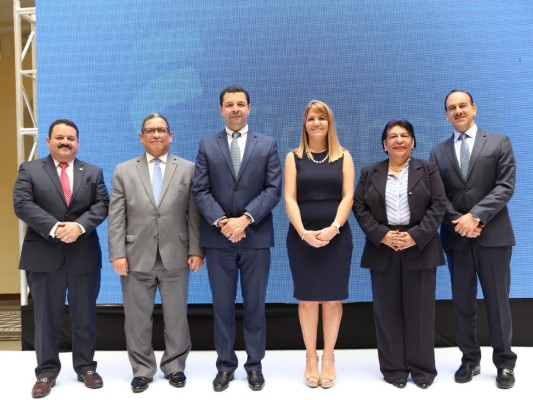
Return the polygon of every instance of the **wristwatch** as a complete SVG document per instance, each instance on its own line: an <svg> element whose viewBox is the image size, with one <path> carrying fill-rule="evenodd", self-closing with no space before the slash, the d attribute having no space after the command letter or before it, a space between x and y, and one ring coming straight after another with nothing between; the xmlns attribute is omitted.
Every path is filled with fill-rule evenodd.
<svg viewBox="0 0 533 400"><path fill-rule="evenodd" d="M481 223L481 219L476 215L472 213L471 212L472 217L475 221L479 223L480 221Z"/></svg>
<svg viewBox="0 0 533 400"><path fill-rule="evenodd" d="M338 234L340 234L340 231L341 225L335 221L330 225L334 226L337 230Z"/></svg>

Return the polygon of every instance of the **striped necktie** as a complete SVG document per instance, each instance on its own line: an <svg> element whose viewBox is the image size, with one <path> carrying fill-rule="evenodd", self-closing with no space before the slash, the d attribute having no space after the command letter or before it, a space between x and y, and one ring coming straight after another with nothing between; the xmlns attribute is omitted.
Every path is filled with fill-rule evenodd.
<svg viewBox="0 0 533 400"><path fill-rule="evenodd" d="M241 163L241 159L240 148L238 143L238 139L241 135L241 133L239 132L233 132L232 135L232 139L230 151L231 153L231 157L236 177L238 175Z"/></svg>
<svg viewBox="0 0 533 400"><path fill-rule="evenodd" d="M459 140L461 140L462 141L460 151L460 165L462 174L465 180L467 178L469 166L470 155L470 151L467 143L466 140L468 136L466 133L459 135Z"/></svg>

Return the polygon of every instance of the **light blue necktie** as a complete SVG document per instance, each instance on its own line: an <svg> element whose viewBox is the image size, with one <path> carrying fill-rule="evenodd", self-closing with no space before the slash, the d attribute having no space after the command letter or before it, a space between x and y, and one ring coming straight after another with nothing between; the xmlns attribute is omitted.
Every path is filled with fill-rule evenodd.
<svg viewBox="0 0 533 400"><path fill-rule="evenodd" d="M459 136L459 140L461 140L462 141L460 151L460 165L463 177L466 179L468 174L469 163L470 157L470 151L467 143L466 140L468 136L465 132Z"/></svg>
<svg viewBox="0 0 533 400"><path fill-rule="evenodd" d="M241 163L241 159L240 148L238 143L238 139L241 135L241 133L239 132L233 132L232 135L232 140L230 149L232 161L236 177L238 175Z"/></svg>
<svg viewBox="0 0 533 400"><path fill-rule="evenodd" d="M154 160L154 167L152 181L153 192L156 203L158 206L162 185L162 174L161 169L159 163L160 163L160 159L156 158Z"/></svg>

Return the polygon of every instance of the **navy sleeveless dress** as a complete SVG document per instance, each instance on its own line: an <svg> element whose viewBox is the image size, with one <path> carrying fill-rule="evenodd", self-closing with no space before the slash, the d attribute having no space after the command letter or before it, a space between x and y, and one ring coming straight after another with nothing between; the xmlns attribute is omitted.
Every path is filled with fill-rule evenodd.
<svg viewBox="0 0 533 400"><path fill-rule="evenodd" d="M341 233L333 238L328 245L321 248L314 248L305 242L290 223L286 241L290 266L294 284L294 297L299 300L316 301L327 301L342 300L348 298L348 285L353 246L351 230L347 221L341 229ZM301 159L295 156L295 160L297 172L297 201L299 206L303 224L306 230L318 230L330 226L335 218L338 206L342 198L342 172L343 158L331 163L327 161L319 164L309 160L305 154ZM313 153L314 160L323 160L327 153Z"/></svg>

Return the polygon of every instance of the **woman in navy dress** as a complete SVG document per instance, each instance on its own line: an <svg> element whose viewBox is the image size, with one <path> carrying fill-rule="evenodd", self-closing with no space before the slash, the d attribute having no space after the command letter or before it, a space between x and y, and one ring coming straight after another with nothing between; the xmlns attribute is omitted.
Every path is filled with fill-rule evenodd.
<svg viewBox="0 0 533 400"><path fill-rule="evenodd" d="M347 221L353 202L354 188L354 166L350 153L339 144L332 110L324 103L313 99L307 106L303 120L300 146L287 154L285 162L284 192L286 209L291 224L287 236L287 246L290 265L294 283L294 297L299 300L298 312L306 351L306 364L304 376L307 386L329 388L333 386L336 375L334 360L334 351L342 315L342 301L348 297L348 283L353 244L350 228ZM322 308L322 322L324 345L320 374L318 369L317 338L320 304Z"/></svg>

